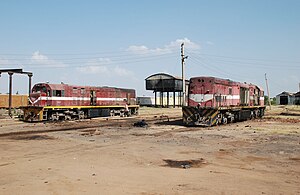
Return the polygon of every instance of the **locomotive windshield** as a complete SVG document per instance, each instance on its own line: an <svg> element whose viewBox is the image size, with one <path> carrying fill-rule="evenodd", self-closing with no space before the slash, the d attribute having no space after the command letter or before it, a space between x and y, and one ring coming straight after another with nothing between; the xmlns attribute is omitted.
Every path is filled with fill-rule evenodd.
<svg viewBox="0 0 300 195"><path fill-rule="evenodd" d="M46 86L38 85L36 85L33 89L32 91L35 92L46 93L47 91L47 90Z"/></svg>

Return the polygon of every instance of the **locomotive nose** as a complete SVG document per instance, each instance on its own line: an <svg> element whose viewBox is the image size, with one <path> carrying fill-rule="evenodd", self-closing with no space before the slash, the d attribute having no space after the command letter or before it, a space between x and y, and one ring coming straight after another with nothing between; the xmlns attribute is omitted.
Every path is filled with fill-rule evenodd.
<svg viewBox="0 0 300 195"><path fill-rule="evenodd" d="M30 93L29 100L30 104L34 106L35 104L36 106L39 100L39 98L41 95L36 93L32 93L31 95Z"/></svg>

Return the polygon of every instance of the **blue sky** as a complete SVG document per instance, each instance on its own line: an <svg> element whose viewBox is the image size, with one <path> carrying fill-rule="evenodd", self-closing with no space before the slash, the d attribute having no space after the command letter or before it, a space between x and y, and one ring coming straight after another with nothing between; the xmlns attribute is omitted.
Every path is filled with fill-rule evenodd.
<svg viewBox="0 0 300 195"><path fill-rule="evenodd" d="M188 0L184 1L172 0L146 0L142 1L134 0L123 1L119 0L88 0L84 1L74 0L51 0L46 1L30 0L22 1L10 0L0 2L0 68L20 68L34 73L33 83L48 81L52 83L66 83L79 85L112 86L131 88L136 88L138 96L154 94L145 90L145 78L155 73L162 72L177 76L181 76L180 51L180 43L185 42L186 53L189 57L186 62L186 77L201 76L214 76L238 81L255 83L266 89L264 76L266 72L272 97L284 91L294 92L299 91L300 71L300 0L206 0ZM28 89L27 76L14 75L13 92L26 93ZM5 73L0 78L0 92L5 94L8 90L8 77Z"/></svg>

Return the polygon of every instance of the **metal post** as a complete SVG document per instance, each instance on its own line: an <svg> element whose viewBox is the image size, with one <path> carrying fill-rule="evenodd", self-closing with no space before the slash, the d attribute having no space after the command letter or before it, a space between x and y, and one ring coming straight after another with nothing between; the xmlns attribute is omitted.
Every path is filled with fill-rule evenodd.
<svg viewBox="0 0 300 195"><path fill-rule="evenodd" d="M28 74L29 80L29 90L28 94L29 96L31 92L32 78L33 75L32 74Z"/></svg>
<svg viewBox="0 0 300 195"><path fill-rule="evenodd" d="M11 109L12 107L12 77L13 73L12 72L8 72L9 76L9 116L12 117Z"/></svg>
<svg viewBox="0 0 300 195"><path fill-rule="evenodd" d="M175 108L175 102L176 104L175 97L175 91L173 91L173 108Z"/></svg>
<svg viewBox="0 0 300 195"><path fill-rule="evenodd" d="M162 108L163 106L163 92L160 92L160 104Z"/></svg>
<svg viewBox="0 0 300 195"><path fill-rule="evenodd" d="M157 97L157 94L155 90L154 94L155 92L155 108L157 105L157 99L156 101Z"/></svg>
<svg viewBox="0 0 300 195"><path fill-rule="evenodd" d="M167 92L167 107L169 107L169 92Z"/></svg>

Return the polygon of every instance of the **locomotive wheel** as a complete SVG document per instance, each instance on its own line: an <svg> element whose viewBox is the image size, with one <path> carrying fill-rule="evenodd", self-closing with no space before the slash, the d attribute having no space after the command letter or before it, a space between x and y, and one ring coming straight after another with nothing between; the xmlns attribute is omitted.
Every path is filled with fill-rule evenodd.
<svg viewBox="0 0 300 195"><path fill-rule="evenodd" d="M57 113L52 113L50 119L52 121L58 121L59 119L58 113L56 112Z"/></svg>
<svg viewBox="0 0 300 195"><path fill-rule="evenodd" d="M257 118L261 118L262 116L261 110L259 108L257 111Z"/></svg>
<svg viewBox="0 0 300 195"><path fill-rule="evenodd" d="M80 120L85 118L84 111L79 111L78 114L78 119Z"/></svg>
<svg viewBox="0 0 300 195"><path fill-rule="evenodd" d="M115 114L114 110L112 110L111 109L110 114L111 117L115 116Z"/></svg>
<svg viewBox="0 0 300 195"><path fill-rule="evenodd" d="M218 119L220 118L216 119L216 125L219 125L220 123L220 119Z"/></svg>
<svg viewBox="0 0 300 195"><path fill-rule="evenodd" d="M223 117L222 120L222 124L227 124L228 121L226 117Z"/></svg>
<svg viewBox="0 0 300 195"><path fill-rule="evenodd" d="M260 110L259 114L260 113L258 117L261 118L263 117L264 113L264 109L260 109L259 112Z"/></svg>
<svg viewBox="0 0 300 195"><path fill-rule="evenodd" d="M251 119L255 118L255 111L251 111L250 118L248 119L253 120Z"/></svg>

